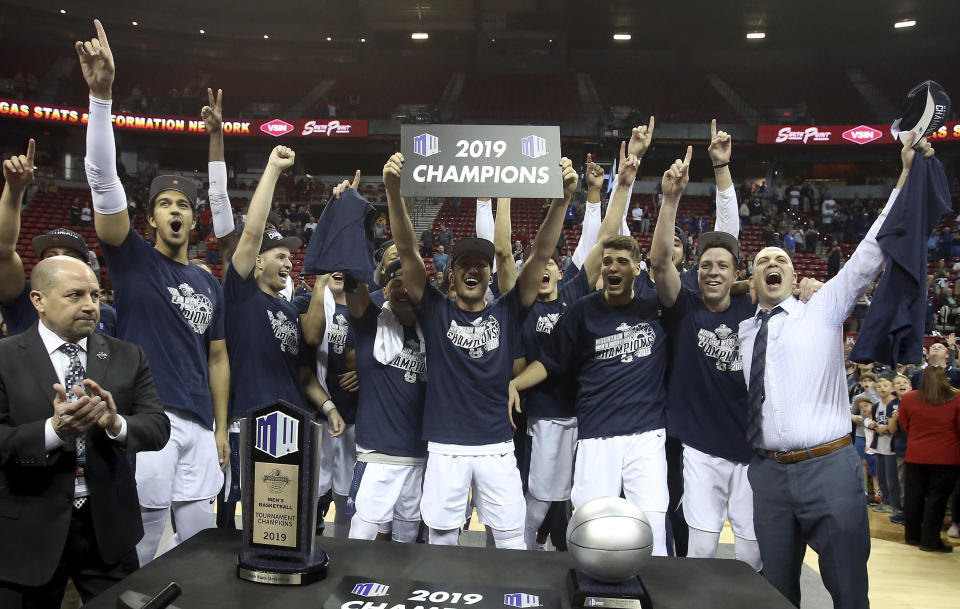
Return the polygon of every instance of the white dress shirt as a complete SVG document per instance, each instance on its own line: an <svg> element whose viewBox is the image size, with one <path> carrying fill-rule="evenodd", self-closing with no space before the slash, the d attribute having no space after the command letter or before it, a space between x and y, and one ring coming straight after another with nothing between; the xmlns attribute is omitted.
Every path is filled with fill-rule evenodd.
<svg viewBox="0 0 960 609"><path fill-rule="evenodd" d="M886 260L875 238L899 192L894 189L885 207L849 260L835 277L830 279L806 304L791 296L779 304L783 311L769 319L764 382L765 399L762 405L762 434L759 448L775 451L786 451L813 447L837 439L850 432L850 419L843 345L843 324L860 296L876 278ZM756 316L740 322L739 330L744 377L749 382L754 341L761 322Z"/></svg>
<svg viewBox="0 0 960 609"><path fill-rule="evenodd" d="M40 321L38 328L41 339L51 359L52 364L55 370L60 384L65 386L65 376L71 357L59 349L66 342ZM49 453L55 449L63 446L67 443L56 434L53 427L53 420L51 416L46 421L44 427L44 435L45 451ZM87 337L75 343L80 347L78 357L85 371L87 367ZM127 434L127 424L123 416L118 415L121 421L121 430L115 437L107 431L108 437L119 442L124 442ZM67 393L71 391L71 387L66 387Z"/></svg>

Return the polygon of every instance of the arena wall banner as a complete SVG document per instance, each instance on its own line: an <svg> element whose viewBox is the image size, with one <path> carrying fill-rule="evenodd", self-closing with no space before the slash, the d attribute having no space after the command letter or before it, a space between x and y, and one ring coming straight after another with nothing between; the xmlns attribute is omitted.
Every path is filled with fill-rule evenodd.
<svg viewBox="0 0 960 609"><path fill-rule="evenodd" d="M412 124L401 126L401 151L405 158L400 190L404 196L446 197L451 196L478 196L536 198L557 198L562 196L563 189L560 162L560 135L558 126L435 125Z"/></svg>
<svg viewBox="0 0 960 609"><path fill-rule="evenodd" d="M265 137L355 138L368 136L368 121L360 119L293 119L285 120L276 118L271 120L257 119L224 119L223 124L224 134L236 136ZM0 98L0 119L24 120L64 124L85 125L89 119L87 109L17 101ZM190 117L127 113L112 115L112 121L116 129L152 133L175 133L201 135L206 134L204 121L196 117Z"/></svg>
<svg viewBox="0 0 960 609"><path fill-rule="evenodd" d="M889 125L862 125L785 126L775 125L760 125L757 129L757 144L790 145L833 145L900 144L891 134ZM955 121L946 124L928 138L931 142L944 141L960 141L960 122Z"/></svg>

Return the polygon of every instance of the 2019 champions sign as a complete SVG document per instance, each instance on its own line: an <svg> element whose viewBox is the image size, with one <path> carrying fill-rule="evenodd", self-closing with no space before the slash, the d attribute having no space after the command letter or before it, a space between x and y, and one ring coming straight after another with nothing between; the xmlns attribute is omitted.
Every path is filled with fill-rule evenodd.
<svg viewBox="0 0 960 609"><path fill-rule="evenodd" d="M404 166L401 184L402 195L435 197L458 196L472 197L479 196L531 198L555 198L563 196L559 128L552 126L436 125L402 125L401 130L401 151L404 156Z"/></svg>

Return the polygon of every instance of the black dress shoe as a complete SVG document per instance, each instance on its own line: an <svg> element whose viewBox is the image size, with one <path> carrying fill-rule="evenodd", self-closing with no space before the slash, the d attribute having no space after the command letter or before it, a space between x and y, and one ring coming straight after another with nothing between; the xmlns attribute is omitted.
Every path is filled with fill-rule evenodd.
<svg viewBox="0 0 960 609"><path fill-rule="evenodd" d="M937 546L928 546L920 545L919 549L923 551L930 552L950 553L953 552L953 546L947 545L942 543Z"/></svg>
<svg viewBox="0 0 960 609"><path fill-rule="evenodd" d="M908 545L915 546L919 546L920 544L919 540L914 540L906 539L905 542Z"/></svg>

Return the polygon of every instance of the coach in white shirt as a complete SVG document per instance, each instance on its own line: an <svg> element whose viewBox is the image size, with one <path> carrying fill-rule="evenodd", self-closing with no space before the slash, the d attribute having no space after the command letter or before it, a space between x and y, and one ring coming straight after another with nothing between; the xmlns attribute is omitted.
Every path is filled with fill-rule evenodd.
<svg viewBox="0 0 960 609"><path fill-rule="evenodd" d="M800 570L807 543L819 554L820 573L837 609L869 608L866 564L870 550L869 528L860 460L849 438L850 422L842 338L843 324L859 297L875 279L886 260L875 238L908 174L915 150L905 146L902 152L903 172L885 207L846 265L805 304L791 295L796 277L790 257L780 248L764 248L755 256L753 278L759 304L756 316L740 323L739 330L743 367L750 395L747 434L757 452L747 471L754 494L754 523L763 563L763 576L795 605L800 607ZM917 147L927 158L934 153L928 142L923 139Z"/></svg>

